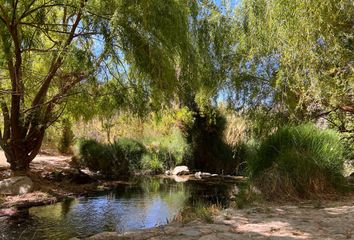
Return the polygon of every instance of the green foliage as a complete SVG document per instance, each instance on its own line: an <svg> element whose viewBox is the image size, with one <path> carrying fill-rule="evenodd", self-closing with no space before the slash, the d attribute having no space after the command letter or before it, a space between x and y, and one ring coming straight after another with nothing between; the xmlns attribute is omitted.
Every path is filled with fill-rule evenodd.
<svg viewBox="0 0 354 240"><path fill-rule="evenodd" d="M131 171L139 169L141 159L146 150L143 144L133 139L122 138L117 141L116 141L111 145L113 145L119 149L123 154L125 159L129 162L129 167L130 173Z"/></svg>
<svg viewBox="0 0 354 240"><path fill-rule="evenodd" d="M231 146L226 143L224 139L224 132L226 124L226 119L216 108L209 108L208 112L202 112L195 113L194 120L192 126L187 126L185 132L186 138L192 152L188 164L191 168L206 171L217 173L235 173L236 168L239 163L235 161Z"/></svg>
<svg viewBox="0 0 354 240"><path fill-rule="evenodd" d="M82 139L78 141L78 152L81 164L86 167L87 167L91 170L96 171L100 171L103 169L103 165L108 165L108 163L104 163L107 161L106 154L106 149L103 144L101 144L95 140L89 139Z"/></svg>
<svg viewBox="0 0 354 240"><path fill-rule="evenodd" d="M321 1L313 0L308 1L296 0L244 0L237 11L238 47L239 54L242 58L241 63L242 68L241 77L235 78L236 84L242 85L239 91L248 93L250 102L258 104L262 102L268 104L275 104L279 103L281 108L287 112L291 118L302 121L310 119L322 112L332 111L338 108L342 111L348 111L347 106L351 106L353 114L353 70L351 63L353 56L353 48L352 19L353 5L351 0L325 0ZM244 84L240 84L240 79Z"/></svg>
<svg viewBox="0 0 354 240"><path fill-rule="evenodd" d="M143 154L145 150L144 146L138 142L130 139L120 139L111 144L103 144L98 142L94 140L81 140L79 143L79 158L82 165L85 166L94 171L99 171L107 177L112 178L116 178L122 176L128 175L133 173L139 165Z"/></svg>
<svg viewBox="0 0 354 240"><path fill-rule="evenodd" d="M248 112L248 117L250 121L250 126L249 133L252 138L258 139L262 139L268 136L278 129L285 125L287 125L290 121L286 113L272 109L268 109L265 107L257 107Z"/></svg>
<svg viewBox="0 0 354 240"><path fill-rule="evenodd" d="M74 134L72 130L72 124L69 119L64 119L62 123L62 132L58 147L58 149L60 152L61 153L71 153L71 146L73 145L74 141Z"/></svg>
<svg viewBox="0 0 354 240"><path fill-rule="evenodd" d="M335 131L329 130L320 130L310 123L297 126L291 126L283 127L260 143L256 155L249 159L248 163L248 167L251 177L266 195L271 198L282 197L312 197L340 187L343 182L342 169L343 171L343 149L338 135Z"/></svg>
<svg viewBox="0 0 354 240"><path fill-rule="evenodd" d="M144 144L148 146L149 150L152 152L161 151L166 152L168 156L169 155L173 156L175 162L168 167L174 167L174 165L182 163L185 153L188 149L188 146L180 130L179 129L174 127L168 132L170 133L160 136L153 136L147 137L143 139Z"/></svg>
<svg viewBox="0 0 354 240"><path fill-rule="evenodd" d="M166 159L161 157L166 157L162 154L149 152L149 153L143 155L143 157L141 163L141 169L145 171L148 171L154 174L159 174L163 172L164 168L164 162Z"/></svg>
<svg viewBox="0 0 354 240"><path fill-rule="evenodd" d="M174 126L167 134L154 136L145 137L143 140L144 143L147 147L147 153L143 160L142 169L147 170L153 170L153 172L160 173L164 170L172 169L176 166L182 164L185 160L190 150L189 146L180 130Z"/></svg>
<svg viewBox="0 0 354 240"><path fill-rule="evenodd" d="M12 170L22 170L28 167L40 148L46 129L55 122L63 111L68 96L72 96L69 100L80 102L69 109L76 115L82 115L86 118L92 117L92 112L102 115L109 122L104 124L109 139L111 125L109 120L116 111L110 111L120 107L122 96L128 96L124 104L135 110L143 110L147 99L151 101L170 99L177 83L176 62L190 50L189 33L189 18L191 14L195 15L196 3L186 0L181 1L177 0L166 1L162 0L140 1L120 0L91 1L64 0L54 4L43 1L2 1L0 15L0 69L2 94L0 100L4 123L0 144L10 162ZM84 101L91 97L98 98L93 100ZM105 93L99 93L106 86ZM108 81L115 84L103 84ZM109 97L116 94L119 96Z"/></svg>

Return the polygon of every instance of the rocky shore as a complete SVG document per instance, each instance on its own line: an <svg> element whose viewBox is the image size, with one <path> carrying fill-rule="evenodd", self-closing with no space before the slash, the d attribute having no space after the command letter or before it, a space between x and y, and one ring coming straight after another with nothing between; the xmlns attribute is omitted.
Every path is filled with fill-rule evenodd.
<svg viewBox="0 0 354 240"><path fill-rule="evenodd" d="M213 218L213 223L206 223L200 220L195 220L188 223L177 222L155 228L121 234L113 232L105 232L89 237L89 240L175 240L217 240L270 239L286 240L307 239L331 239L335 240L346 239L350 239L354 240L354 202L352 197L344 202L333 202L325 203L324 206L305 203L297 206L286 205L280 206L262 206L245 209L229 209L223 210Z"/></svg>

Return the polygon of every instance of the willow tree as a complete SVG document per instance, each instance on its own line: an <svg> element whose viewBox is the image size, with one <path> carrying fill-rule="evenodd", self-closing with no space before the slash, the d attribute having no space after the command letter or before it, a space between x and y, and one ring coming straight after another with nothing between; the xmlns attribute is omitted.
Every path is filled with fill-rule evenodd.
<svg viewBox="0 0 354 240"><path fill-rule="evenodd" d="M250 96L262 96L264 102L282 105L291 117L298 121L308 120L337 111L352 116L354 112L353 73L353 24L352 19L353 5L351 0L311 0L307 1L297 0L243 0L236 15L239 31L239 52L243 57L243 72L249 74L245 81L244 86L254 92Z"/></svg>
<svg viewBox="0 0 354 240"><path fill-rule="evenodd" d="M28 169L30 163L39 152L45 131L49 126L57 120L64 108L67 97L78 92L89 81L100 81L107 62L124 65L131 64L135 66L142 72L150 76L147 83L152 90L165 86L169 83L173 83L175 79L173 72L175 59L186 47L188 28L188 1L164 0L139 1L119 0L34 0L25 1L14 0L0 0L0 47L1 107L3 118L3 126L0 138L0 144L13 171Z"/></svg>
<svg viewBox="0 0 354 240"><path fill-rule="evenodd" d="M236 161L232 160L232 150L223 142L222 135L225 125L225 120L216 107L218 95L225 85L231 73L231 62L234 56L235 41L234 38L232 12L228 5L221 4L217 4L213 1L206 0L200 2L197 7L196 15L192 15L190 23L190 40L193 50L190 54L184 55L180 58L177 66L178 84L177 91L180 105L188 108L193 117L193 121L188 121L182 125L185 137L191 148L192 157L188 163L191 167L205 171L231 173L235 168Z"/></svg>

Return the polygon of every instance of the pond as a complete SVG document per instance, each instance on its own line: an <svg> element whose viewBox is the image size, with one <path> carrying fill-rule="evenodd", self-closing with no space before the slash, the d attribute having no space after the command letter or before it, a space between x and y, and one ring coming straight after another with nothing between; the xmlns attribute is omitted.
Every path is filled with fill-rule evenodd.
<svg viewBox="0 0 354 240"><path fill-rule="evenodd" d="M195 202L215 203L227 206L230 192L232 193L237 187L235 182L226 182L222 180L206 181L198 181L176 182L172 179L160 178L141 178L131 180L136 184L126 185L122 186L116 189L105 192L101 192L93 196L73 199L47 206L33 207L27 210L22 214L16 217L0 219L0 239L4 239L8 240L15 239L68 239L72 237L86 237L104 231L113 231L122 232L159 226L174 220L177 215L185 206L193 206Z"/></svg>

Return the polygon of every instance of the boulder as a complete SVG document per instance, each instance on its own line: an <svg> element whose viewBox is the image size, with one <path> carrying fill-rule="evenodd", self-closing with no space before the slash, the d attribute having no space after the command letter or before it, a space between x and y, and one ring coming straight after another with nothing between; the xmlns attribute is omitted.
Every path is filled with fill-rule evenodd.
<svg viewBox="0 0 354 240"><path fill-rule="evenodd" d="M172 172L172 175L188 175L190 173L188 167L186 166L178 166L174 168Z"/></svg>
<svg viewBox="0 0 354 240"><path fill-rule="evenodd" d="M176 182L187 182L189 180L189 176L188 175L186 176L187 175L183 176L173 175L173 177L172 177L175 181Z"/></svg>
<svg viewBox="0 0 354 240"><path fill-rule="evenodd" d="M28 193L32 191L33 189L33 183L31 179L29 177L25 176L19 176L17 177L13 177L5 179L1 181L0 182L0 194L11 195L20 195Z"/></svg>

